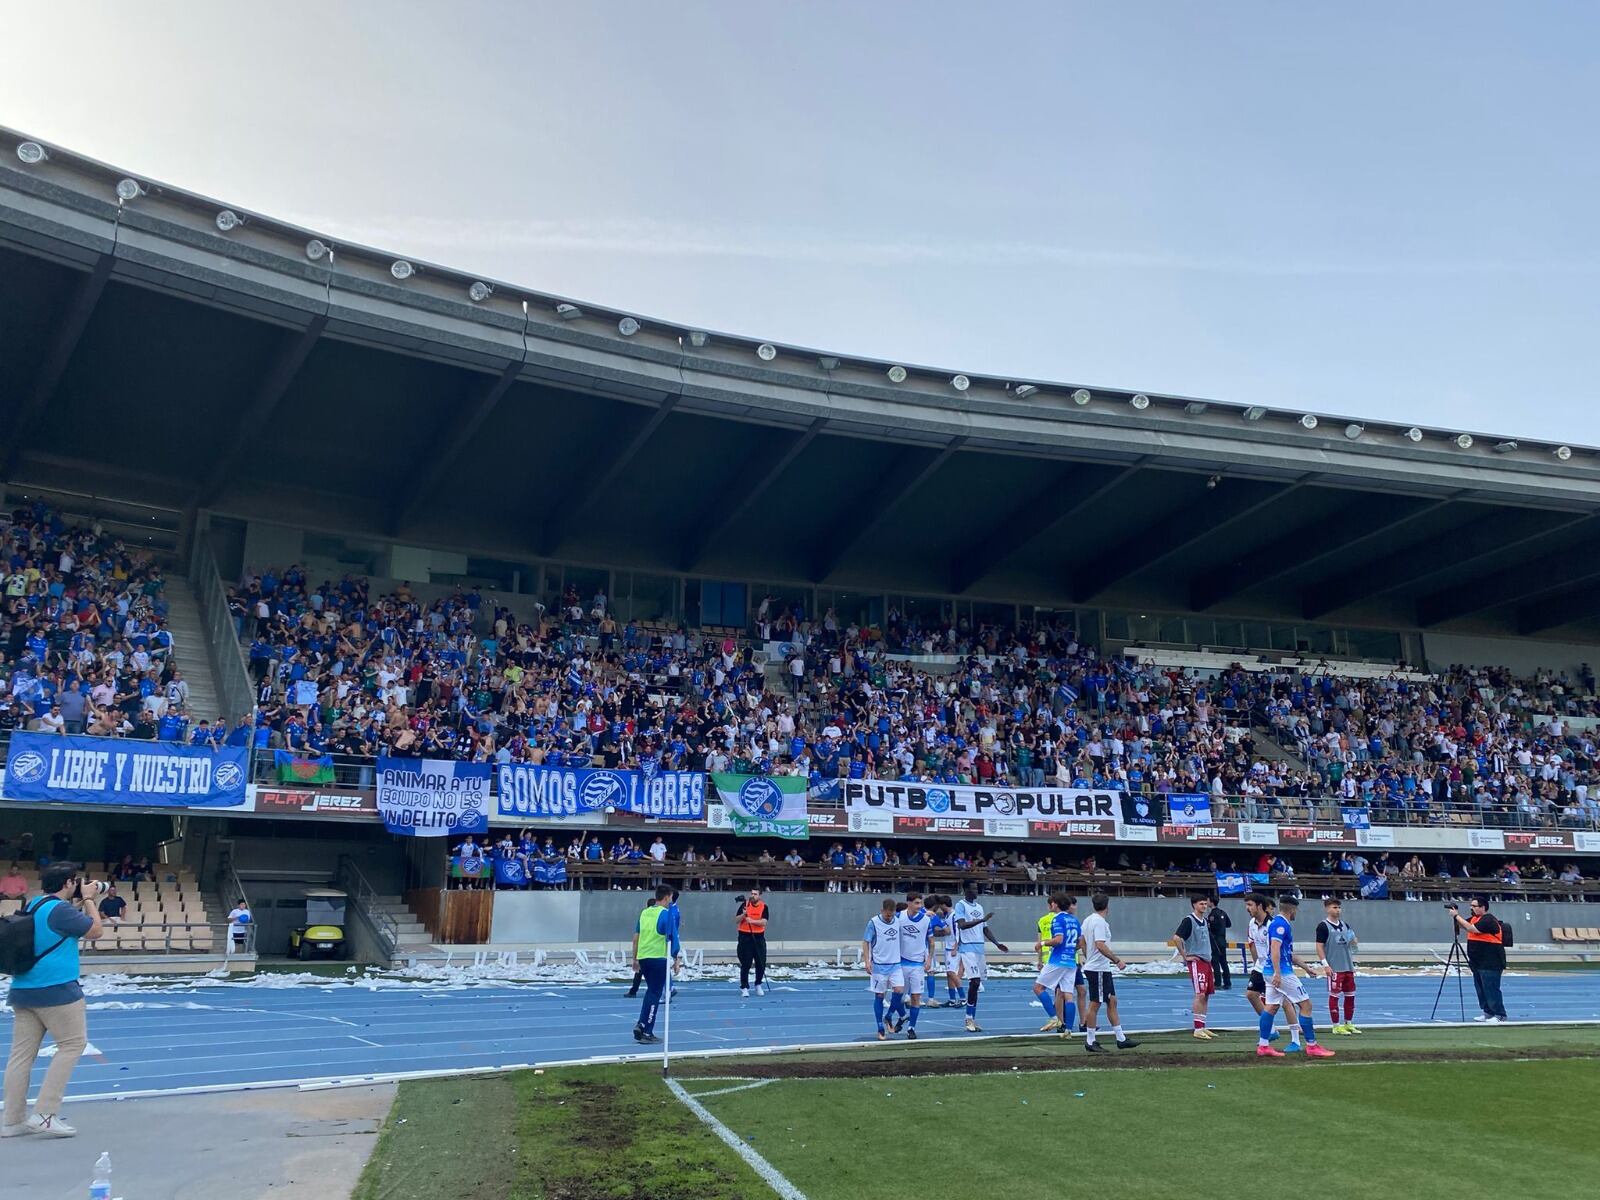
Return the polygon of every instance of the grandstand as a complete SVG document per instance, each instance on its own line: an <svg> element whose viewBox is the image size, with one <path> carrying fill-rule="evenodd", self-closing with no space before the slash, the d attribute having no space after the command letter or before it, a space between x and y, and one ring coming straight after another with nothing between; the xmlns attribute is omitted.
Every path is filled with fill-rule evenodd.
<svg viewBox="0 0 1600 1200"><path fill-rule="evenodd" d="M876 1195L805 1142L843 1144L900 1096L925 1118L959 1086L976 1136L1002 1147L980 1182L1013 1192L1015 1163L1063 1145L1061 1110L1091 1091L1121 1138L1128 1113L1216 1104L1324 1111L1328 1074L1212 1076L1228 1049L1191 1036L1188 987L1167 945L1189 895L1218 892L1237 915L1222 955L1238 956L1243 892L1338 899L1361 936L1364 1060L1452 1058L1343 1087L1343 1102L1391 1105L1358 1133L1397 1139L1367 1161L1407 1170L1441 1095L1506 1097L1537 1127L1506 1159L1578 1142L1538 1098L1561 1086L1581 1118L1594 1080L1549 1059L1593 1057L1600 999L1584 966L1600 956L1600 698L1590 660L1600 641L1600 450L1482 432L891 363L701 330L355 244L0 131L0 904L33 890L47 858L76 857L119 877L125 911L83 961L111 978L73 1089L105 1098L490 1072L486 1085L403 1091L373 1172L432 1195L419 1162L571 1163L569 1195L754 1195L740 1165L688 1113L718 1114L815 1194ZM971 880L1012 947L994 952L982 1048L968 1057L955 993L912 1056L857 1054L862 905L906 888L957 893ZM1118 1082L1024 1082L1082 1043L1040 1039L1026 992L1042 895L1111 893L1130 1021L1147 1064L1204 1071L1109 1072ZM697 1055L666 1114L626 1035L634 1004L620 997L643 890L672 884L694 941L676 1037ZM1449 1003L1440 901L1489 897L1513 934L1520 1029L1477 1029L1466 1053L1430 1024ZM381 819L379 776L394 759L482 786L485 838L396 836ZM774 907L772 1018L734 1010L732 891L762 885ZM355 960L316 977L281 959L311 914L338 910ZM688 1180L595 1182L625 1144ZM723 787L760 781L772 808L742 822ZM1235 991L1213 1027L1257 1029ZM671 780L686 809L667 820L646 803ZM908 1140L886 1178L924 1169ZM720 1098L774 1083L762 1105ZM121 974L215 976L131 984ZM774 815L803 792L803 821ZM249 926L224 916L247 896Z"/></svg>

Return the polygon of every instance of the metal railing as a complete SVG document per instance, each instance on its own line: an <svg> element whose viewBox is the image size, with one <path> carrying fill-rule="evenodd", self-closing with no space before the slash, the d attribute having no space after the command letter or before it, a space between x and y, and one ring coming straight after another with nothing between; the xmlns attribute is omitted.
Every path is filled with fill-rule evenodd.
<svg viewBox="0 0 1600 1200"><path fill-rule="evenodd" d="M948 865L907 865L834 868L830 865L741 862L714 863L594 862L568 860L568 890L642 889L662 881L685 890L740 890L752 884L776 890L885 892L912 888L958 895L966 881L977 880L991 893L1043 896L1062 889L1081 896L1099 891L1114 895L1175 897L1216 890L1216 874L1208 872L1050 867L1040 865L960 868ZM1448 900L1486 893L1499 901L1525 900L1600 901L1600 879L1568 884L1553 880L1507 881L1495 878L1388 877L1388 900ZM1307 896L1360 896L1360 882L1353 874L1273 874L1261 890L1276 894L1298 891ZM453 879L452 887L476 886ZM534 884L527 890L545 890Z"/></svg>
<svg viewBox="0 0 1600 1200"><path fill-rule="evenodd" d="M204 534L194 538L194 548L189 569L189 577L201 618L202 632L212 661L221 704L230 721L254 714L255 695L234 619L229 609L227 595L215 558Z"/></svg>
<svg viewBox="0 0 1600 1200"><path fill-rule="evenodd" d="M347 898L347 911L351 911L366 924L378 940L387 960L392 961L399 945L398 927L393 917L378 901L379 895L349 855L340 855L337 876L338 886L345 891Z"/></svg>

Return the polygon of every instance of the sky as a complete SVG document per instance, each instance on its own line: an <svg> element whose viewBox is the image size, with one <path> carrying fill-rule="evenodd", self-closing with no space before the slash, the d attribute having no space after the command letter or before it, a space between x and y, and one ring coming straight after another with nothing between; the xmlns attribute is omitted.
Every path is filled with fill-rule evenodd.
<svg viewBox="0 0 1600 1200"><path fill-rule="evenodd" d="M1600 6L1555 0L1534 6L1464 0L1329 5L1149 3L774 3L763 0L277 3L244 7L153 1L110 3L8 5L0 123L152 178L405 256L691 326L975 374L1173 393L1284 409L1600 445L1600 156L1596 142Z"/></svg>

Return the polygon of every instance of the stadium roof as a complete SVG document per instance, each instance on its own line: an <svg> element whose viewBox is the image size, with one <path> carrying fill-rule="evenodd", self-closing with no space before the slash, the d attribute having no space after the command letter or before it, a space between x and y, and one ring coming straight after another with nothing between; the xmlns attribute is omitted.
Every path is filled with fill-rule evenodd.
<svg viewBox="0 0 1600 1200"><path fill-rule="evenodd" d="M1290 401L1267 409L1069 383L959 375L694 329L492 280L346 243L46 146L43 159L16 153L27 137L0 128L0 480L38 487L520 560L537 558L896 593L949 594L1061 607L1095 605L1402 629L1435 629L1600 639L1600 452L1524 439L1307 413Z"/></svg>

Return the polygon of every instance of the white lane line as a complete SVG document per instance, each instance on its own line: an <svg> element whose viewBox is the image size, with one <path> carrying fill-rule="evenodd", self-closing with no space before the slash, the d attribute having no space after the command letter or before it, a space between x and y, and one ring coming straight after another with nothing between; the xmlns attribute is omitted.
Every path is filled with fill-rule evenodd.
<svg viewBox="0 0 1600 1200"><path fill-rule="evenodd" d="M355 1035L345 1035L351 1039L370 1047L377 1048L385 1048L380 1044Z"/></svg>
<svg viewBox="0 0 1600 1200"><path fill-rule="evenodd" d="M733 1150L782 1200L806 1200L805 1195L753 1148L713 1115L674 1079L667 1078L667 1086L684 1105L721 1140Z"/></svg>
<svg viewBox="0 0 1600 1200"><path fill-rule="evenodd" d="M713 1090L693 1093L697 1099L756 1089L778 1081L777 1077L760 1079Z"/></svg>

